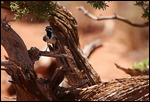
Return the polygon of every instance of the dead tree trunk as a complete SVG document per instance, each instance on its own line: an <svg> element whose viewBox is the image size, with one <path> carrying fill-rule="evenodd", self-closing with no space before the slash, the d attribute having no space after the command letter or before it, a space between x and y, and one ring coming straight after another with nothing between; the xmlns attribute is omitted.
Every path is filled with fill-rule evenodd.
<svg viewBox="0 0 150 102"><path fill-rule="evenodd" d="M118 101L129 100L149 100L149 76L141 76L121 79L117 79L113 81L107 82L101 82L100 78L89 63L87 58L80 48L78 34L77 25L76 21L69 11L62 6L58 4L58 9L55 13L49 20L50 25L53 27L54 31L57 35L58 41L56 45L59 49L53 52L48 52L40 51L36 48L32 48L28 51L24 43L17 33L12 29L5 18L1 23L1 43L3 47L4 47L8 54L8 59L6 56L7 61L1 61L1 64L6 68L1 68L1 70L5 70L12 78L12 83L15 84L17 97L16 101L47 101L68 100L72 101L77 100L77 101L84 100L91 101L96 100L100 101L100 100L104 101L108 100L115 101L120 100ZM56 57L59 64L60 68L58 68L53 71L53 75L47 80L39 78L38 79L33 67L35 61L39 59L40 56L47 56ZM58 86L62 81L65 76L71 87L66 88Z"/></svg>
<svg viewBox="0 0 150 102"><path fill-rule="evenodd" d="M58 5L58 9L56 12L49 20L50 25L53 27L54 31L54 33L56 33L59 40L58 41L57 45L60 49L60 53L64 53L68 55L73 56L74 60L72 60L64 58L57 58L58 63L59 61L60 66L65 65L67 72L67 73L65 76L71 85L73 85L77 83L79 81L84 80L82 79L87 79L88 81L88 86L94 85L101 82L99 75L95 71L91 65L88 61L88 59L81 49L79 44L78 31L77 23L75 19L69 11L64 7L60 5Z"/></svg>

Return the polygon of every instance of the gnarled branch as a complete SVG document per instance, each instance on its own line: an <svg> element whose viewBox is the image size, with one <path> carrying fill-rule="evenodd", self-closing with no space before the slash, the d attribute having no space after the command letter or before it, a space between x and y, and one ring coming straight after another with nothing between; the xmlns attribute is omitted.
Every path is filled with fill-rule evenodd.
<svg viewBox="0 0 150 102"><path fill-rule="evenodd" d="M132 22L116 14L115 14L111 16L107 16L101 17L102 16L96 17L89 12L88 13L88 9L87 11L83 6L81 6L77 8L79 9L77 10L80 10L88 17L94 20L99 21L106 20L110 20L115 19L126 23L132 26L137 27L148 27L149 26L149 22L144 22L146 23L140 24L132 23Z"/></svg>
<svg viewBox="0 0 150 102"><path fill-rule="evenodd" d="M3 67L4 66L5 68L0 69L6 71L12 78L12 83L15 84L17 97L17 101L30 101L28 100L37 101L41 100L45 101L49 101L53 99L53 100L57 100L53 94L49 92L46 91L45 88L46 87L42 82L43 79L38 79L36 74L34 70L33 64L34 64L32 60L29 55L28 51L23 41L19 35L14 31L8 23L9 20L6 20L6 17L2 20L1 25L1 44L5 49L8 55L8 57L4 57L9 61L1 61Z"/></svg>

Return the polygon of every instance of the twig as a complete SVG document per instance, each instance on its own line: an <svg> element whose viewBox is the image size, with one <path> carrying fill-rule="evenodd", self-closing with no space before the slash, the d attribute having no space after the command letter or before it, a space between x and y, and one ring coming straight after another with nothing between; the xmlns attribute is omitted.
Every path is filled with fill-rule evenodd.
<svg viewBox="0 0 150 102"><path fill-rule="evenodd" d="M5 71L7 74L11 76L12 74L12 68L16 67L15 66L15 63L11 61L1 61L1 66L4 66L6 68L1 68L1 70Z"/></svg>
<svg viewBox="0 0 150 102"><path fill-rule="evenodd" d="M83 11L84 14L90 18L97 21L106 20L116 19L124 22L135 27L148 27L149 26L149 22L144 22L146 23L140 24L132 23L132 22L116 14L115 14L111 16L107 16L101 17L102 16L96 17L90 13L82 6L76 8L82 11Z"/></svg>
<svg viewBox="0 0 150 102"><path fill-rule="evenodd" d="M8 66L6 67L11 66L15 64L11 61L1 61L1 66Z"/></svg>
<svg viewBox="0 0 150 102"><path fill-rule="evenodd" d="M71 56L67 54L60 54L60 50L58 49L54 51L49 51L51 52L47 51L41 51L37 48L35 47L31 47L29 51L28 49L28 53L30 57L30 59L31 59L33 63L38 60L39 60L40 55L41 56L54 57L62 57L69 58L73 60L75 59Z"/></svg>
<svg viewBox="0 0 150 102"><path fill-rule="evenodd" d="M71 56L66 54L62 54L51 52L44 51L40 51L40 56L44 56L53 57L62 57L69 58L73 60L74 58Z"/></svg>
<svg viewBox="0 0 150 102"><path fill-rule="evenodd" d="M89 59L90 56L97 48L102 47L102 44L99 39L98 39L94 41L84 47L83 51Z"/></svg>

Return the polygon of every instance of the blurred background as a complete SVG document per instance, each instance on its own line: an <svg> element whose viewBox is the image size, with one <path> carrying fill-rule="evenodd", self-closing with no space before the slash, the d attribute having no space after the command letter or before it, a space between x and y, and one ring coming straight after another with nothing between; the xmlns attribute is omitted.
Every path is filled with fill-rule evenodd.
<svg viewBox="0 0 150 102"><path fill-rule="evenodd" d="M86 1L59 1L62 5L66 7L74 16L78 23L78 30L80 45L83 50L84 46L95 40L100 39L104 46L99 48L90 56L89 61L93 67L100 76L103 81L107 81L112 80L116 78L123 78L129 76L123 72L115 67L114 62L124 67L129 68L132 66L132 63L137 63L142 60L149 58L149 27L140 28L132 26L120 21L116 20L95 21L91 19L86 16L82 12L77 9L78 6L83 6L91 13L96 16L96 17L100 15L105 16L111 16L115 13L135 23L143 23L147 21L141 18L142 12L142 8L132 5L136 2L130 1L116 1L108 2L109 7L107 7L104 11L102 10L94 9L91 5L86 3ZM49 25L48 21L39 23L35 21L33 22L24 18L21 23L21 21L10 22L11 27L18 33L25 43L28 50L32 47L36 47L41 50L45 50L46 44L42 39L45 34L45 27ZM14 89L10 87L10 83L8 83L9 77L4 71L1 71L1 101L10 100L14 100L4 97L7 96L11 97L15 96ZM47 62L41 59L44 62L37 62L35 66L36 70L40 77L47 77L43 75L42 67L46 69L55 59L53 58L45 58ZM1 8L1 21L6 14L8 19L13 19L15 14L7 10ZM8 56L3 47L1 45L1 60L5 60L4 55ZM41 63L48 63L48 65L44 64ZM50 67L57 67L54 65Z"/></svg>

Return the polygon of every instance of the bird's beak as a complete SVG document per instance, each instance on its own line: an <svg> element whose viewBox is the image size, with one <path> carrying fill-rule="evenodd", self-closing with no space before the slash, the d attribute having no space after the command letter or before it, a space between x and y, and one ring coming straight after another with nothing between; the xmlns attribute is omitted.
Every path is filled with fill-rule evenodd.
<svg viewBox="0 0 150 102"><path fill-rule="evenodd" d="M52 32L52 30L46 28L45 31L49 31Z"/></svg>

